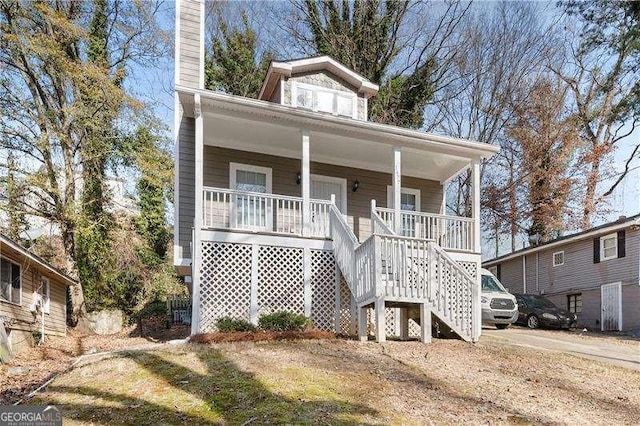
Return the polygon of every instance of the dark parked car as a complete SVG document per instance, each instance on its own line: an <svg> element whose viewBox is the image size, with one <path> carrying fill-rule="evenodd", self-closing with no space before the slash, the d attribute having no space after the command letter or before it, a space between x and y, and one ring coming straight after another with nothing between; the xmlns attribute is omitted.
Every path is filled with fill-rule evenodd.
<svg viewBox="0 0 640 426"><path fill-rule="evenodd" d="M572 313L564 309L559 308L546 298L542 296L530 294L514 294L518 304L519 314L517 324L525 325L531 328L545 327L554 328L571 328L577 326L577 317Z"/></svg>

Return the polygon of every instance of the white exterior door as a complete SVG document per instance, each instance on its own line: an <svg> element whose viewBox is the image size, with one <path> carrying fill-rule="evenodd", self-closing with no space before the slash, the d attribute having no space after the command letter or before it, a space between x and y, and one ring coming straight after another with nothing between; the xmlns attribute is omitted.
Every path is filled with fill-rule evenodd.
<svg viewBox="0 0 640 426"><path fill-rule="evenodd" d="M245 192L256 193L254 194L243 194L235 195L233 201L233 211L231 215L233 222L233 227L241 229L258 230L272 230L272 215L273 207L271 198L261 196L258 194L270 194L272 191L272 172L270 168L261 167L235 163L230 163L230 187L235 190Z"/></svg>
<svg viewBox="0 0 640 426"><path fill-rule="evenodd" d="M407 211L418 212L420 211L420 189L401 188L401 210ZM415 216L409 215L402 215L402 236L415 237L416 235L416 225ZM389 185L387 188L387 204L389 208L393 208L393 188Z"/></svg>
<svg viewBox="0 0 640 426"><path fill-rule="evenodd" d="M620 331L622 327L622 289L621 282L616 283L601 285L601 327L602 331Z"/></svg>
<svg viewBox="0 0 640 426"><path fill-rule="evenodd" d="M346 216L347 210L346 179L312 174L310 177L310 198L320 200L330 200L332 194L335 195L335 200L336 206L341 213ZM311 232L315 235L323 235L327 233L329 229L329 216L326 211L321 206L311 203Z"/></svg>
<svg viewBox="0 0 640 426"><path fill-rule="evenodd" d="M330 200L332 194L334 194L337 208L345 215L347 211L346 179L312 174L311 177L311 191L310 196L312 199L325 200Z"/></svg>

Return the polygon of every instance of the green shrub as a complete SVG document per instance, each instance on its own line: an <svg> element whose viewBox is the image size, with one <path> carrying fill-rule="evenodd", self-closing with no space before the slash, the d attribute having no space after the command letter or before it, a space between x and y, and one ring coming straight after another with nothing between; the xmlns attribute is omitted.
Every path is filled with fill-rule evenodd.
<svg viewBox="0 0 640 426"><path fill-rule="evenodd" d="M303 331L309 324L309 320L303 315L297 314L287 311L279 311L269 314L260 316L259 323L260 328L273 331L287 331L292 330Z"/></svg>
<svg viewBox="0 0 640 426"><path fill-rule="evenodd" d="M255 331L256 327L248 321L242 319L238 319L227 316L220 318L216 321L216 326L219 332L242 332Z"/></svg>
<svg viewBox="0 0 640 426"><path fill-rule="evenodd" d="M141 310L137 312L134 316L135 319L147 319L158 316L168 316L169 312L168 313L167 303L162 301L153 301L144 306Z"/></svg>

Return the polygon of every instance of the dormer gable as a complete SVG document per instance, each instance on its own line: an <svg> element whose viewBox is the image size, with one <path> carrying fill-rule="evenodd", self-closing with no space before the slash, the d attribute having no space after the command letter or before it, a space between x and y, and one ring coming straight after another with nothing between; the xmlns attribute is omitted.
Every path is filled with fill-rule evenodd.
<svg viewBox="0 0 640 426"><path fill-rule="evenodd" d="M260 100L265 100L284 105L363 120L367 120L367 100L378 92L378 86L328 56L315 57L281 62L272 61L269 68L259 96Z"/></svg>

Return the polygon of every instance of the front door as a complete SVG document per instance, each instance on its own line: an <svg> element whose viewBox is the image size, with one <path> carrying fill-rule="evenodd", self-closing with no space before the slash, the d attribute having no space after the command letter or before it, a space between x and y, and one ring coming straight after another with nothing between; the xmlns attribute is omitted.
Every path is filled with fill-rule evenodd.
<svg viewBox="0 0 640 426"><path fill-rule="evenodd" d="M310 182L311 183L310 194L311 199L324 200L330 200L332 194L335 195L335 204L339 211L345 216L347 212L346 185L346 179L312 174ZM327 210L320 205L311 203L311 231L313 235L327 235L329 228L329 216Z"/></svg>
<svg viewBox="0 0 640 426"><path fill-rule="evenodd" d="M270 168L261 167L236 163L230 163L230 187L235 190L254 194L239 194L234 196L233 205L233 211L231 216L234 221L233 227L241 229L256 230L271 230L272 224L272 215L273 207L271 198L262 196L259 194L270 194L272 190L272 176Z"/></svg>
<svg viewBox="0 0 640 426"><path fill-rule="evenodd" d="M335 200L336 206L343 214L347 214L346 205L346 179L332 177L319 175L311 175L311 190L310 196L312 199L325 200L330 200L332 194L335 195Z"/></svg>
<svg viewBox="0 0 640 426"><path fill-rule="evenodd" d="M601 285L601 307L602 311L601 316L601 325L602 331L620 331L622 326L622 303L621 282L616 283Z"/></svg>
<svg viewBox="0 0 640 426"><path fill-rule="evenodd" d="M420 191L416 189L401 188L400 207L402 211L420 212ZM401 223L402 228L401 231L401 235L409 237L417 237L416 223L416 219L414 215L402 214ZM393 208L393 190L391 186L388 186L388 208Z"/></svg>

